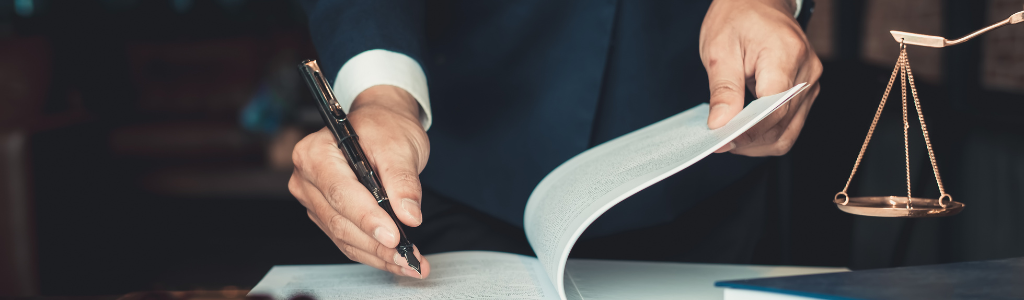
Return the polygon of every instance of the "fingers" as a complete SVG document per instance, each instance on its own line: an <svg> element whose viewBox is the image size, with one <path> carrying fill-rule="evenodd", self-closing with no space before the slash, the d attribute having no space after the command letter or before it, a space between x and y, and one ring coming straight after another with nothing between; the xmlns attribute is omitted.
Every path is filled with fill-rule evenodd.
<svg viewBox="0 0 1024 300"><path fill-rule="evenodd" d="M353 234L347 230L340 229L348 223L331 223L333 215L337 214L351 222L361 232L373 238L388 248L394 248L398 242L398 229L394 222L378 204L369 192L356 178L337 148L331 135L325 129L309 136L298 144L293 158L296 163L296 170L290 185L299 185L292 189L293 193L302 203L330 226L335 237L346 241ZM306 163L312 158L317 158L315 163ZM312 188L304 186L307 182Z"/></svg>
<svg viewBox="0 0 1024 300"><path fill-rule="evenodd" d="M775 41L778 45L757 51L754 63L754 74L752 84L755 95L759 98L780 93L792 88L805 59L806 51L800 50L806 48L802 42L795 40L788 42ZM782 136L789 121L793 116L790 108L794 105L799 105L805 94L801 94L780 107L744 134L733 141L730 151L736 154L739 149L749 148L752 144L757 145L775 142Z"/></svg>
<svg viewBox="0 0 1024 300"><path fill-rule="evenodd" d="M790 117L785 119L766 130L760 130L755 132L754 129L742 135L734 141L738 144L745 143L742 147L738 146L729 152L740 155L753 156L778 156L786 154L792 147L795 143L800 133L813 102L820 90L820 86L816 84L804 92L803 99L796 107Z"/></svg>
<svg viewBox="0 0 1024 300"><path fill-rule="evenodd" d="M716 153L723 153L728 152L735 148L736 148L736 144L734 141L730 141L730 143L729 143L724 146L723 146L715 151L713 152Z"/></svg>
<svg viewBox="0 0 1024 300"><path fill-rule="evenodd" d="M334 237L330 237L337 247L351 260L399 275L417 278L425 278L429 275L430 269L429 263L414 246L414 254L420 262L421 272L423 273L418 273L409 266L407 260L399 255L395 249L387 249L382 252L372 254L362 248L354 246ZM308 215L313 222L325 232L329 232L329 228L326 227L313 212L307 211Z"/></svg>
<svg viewBox="0 0 1024 300"><path fill-rule="evenodd" d="M769 49L759 52L755 66L754 78L755 82L754 90L757 98L776 94L787 90L791 88L795 85L794 81L800 68L804 59L804 52L797 49L804 49L802 43L796 49L785 51Z"/></svg>
<svg viewBox="0 0 1024 300"><path fill-rule="evenodd" d="M749 156L776 156L785 154L788 150L788 145L785 145L787 141L781 139L792 117L781 110L788 110L788 107L792 105L792 99L790 101L768 116L762 121L739 136L730 143L734 146L727 152ZM769 144L778 149L773 148L768 151L764 151Z"/></svg>
<svg viewBox="0 0 1024 300"><path fill-rule="evenodd" d="M818 91L817 80L821 73L821 64L799 33L787 34L766 42L766 46L755 51L745 49L746 63L753 66L751 76L747 78L747 87L754 91L758 98L776 94L789 89L798 82L808 82L812 87L781 106L749 130L721 148L716 150L717 153L727 152L749 156L777 156L786 154L795 142L802 128L805 117ZM708 122L709 128L713 129L725 125L735 114L730 109L716 109L715 81L712 81L712 106ZM740 107L735 108L737 112L742 109L741 89L736 98ZM710 80L719 77L711 74L715 68L708 68ZM733 58L737 62L743 63L743 59ZM738 67L736 73L746 67ZM716 79L720 82L729 82L726 80Z"/></svg>
<svg viewBox="0 0 1024 300"><path fill-rule="evenodd" d="M357 226L354 222L347 218L332 207L314 185L300 178L293 174L292 182L296 182L293 191L298 188L299 192L292 192L297 196L302 195L305 199L300 200L307 209L313 220L318 223L322 230L333 239L338 239L353 246L369 252L378 252L382 255L389 254L384 249L389 249L393 251L393 246L389 247L380 242L378 239L372 236L373 233L367 233Z"/></svg>
<svg viewBox="0 0 1024 300"><path fill-rule="evenodd" d="M744 85L745 79L742 53L739 44L732 41L715 40L708 44L707 51L702 51L702 59L708 74L710 93L710 110L707 124L710 129L716 129L725 125L742 110L744 103Z"/></svg>
<svg viewBox="0 0 1024 300"><path fill-rule="evenodd" d="M294 173L289 183L290 190L307 208L307 213L312 221L328 236L349 259L400 275L418 278L425 278L429 273L429 265L418 251L414 252L421 264L422 277L408 266L408 262L400 256L396 259L397 251L392 247L387 247L374 238L367 234L352 222L333 209L315 186Z"/></svg>
<svg viewBox="0 0 1024 300"><path fill-rule="evenodd" d="M325 201L313 201L311 207L318 216L330 225L343 225L331 223L331 219L324 216L336 213L349 220L362 232L372 237L386 247L393 248L398 245L398 228L388 214L377 204L376 200L362 184L358 181L346 162L336 159L324 159L321 163L310 166L303 171L303 175L319 192ZM345 235L337 237L347 240ZM338 151L334 148L329 150Z"/></svg>
<svg viewBox="0 0 1024 300"><path fill-rule="evenodd" d="M422 190L418 175L425 166L429 152L429 142L417 120L401 119L388 121L386 115L390 109L377 105L365 105L360 111L350 114L349 118L357 132L361 133L360 141L365 148L367 157L376 170L398 219L407 226L415 227L423 223L420 207ZM395 134L393 124L405 124L405 134Z"/></svg>
<svg viewBox="0 0 1024 300"><path fill-rule="evenodd" d="M758 98L779 93L791 88L795 83L806 82L810 84L810 88L778 109L745 133L719 149L715 152L729 152L751 156L780 155L786 153L795 141L817 92L817 80L821 73L821 65L799 26L792 17L790 8L777 1L714 1L708 11L701 26L700 47L701 58L708 72L711 96L708 126L713 129L723 126L742 109L744 87L752 91Z"/></svg>
<svg viewBox="0 0 1024 300"><path fill-rule="evenodd" d="M357 178L330 131L325 128L302 139L293 150L293 161L295 169L289 182L289 190L307 209L310 217L350 259L401 275L420 277L419 273L411 276L407 261L401 256L396 260L400 231L394 219L378 204L377 200ZM423 223L420 209L421 189L417 175L425 166L429 152L429 141L417 117L419 107L416 101L401 89L378 86L363 92L354 102L347 119L360 135L359 141L369 163L377 173L399 221L415 227ZM420 258L424 277L429 271L429 264ZM415 249L415 255L422 258Z"/></svg>
<svg viewBox="0 0 1024 300"><path fill-rule="evenodd" d="M400 275L424 279L429 272L429 265L419 252L413 252L421 262L422 277L408 266L408 262L398 254L394 248L385 246L372 237L364 233L352 222L336 212L326 202L315 186L293 175L290 186L296 196L302 195L308 197L302 203L307 204L307 213L310 218L335 244L351 260Z"/></svg>
<svg viewBox="0 0 1024 300"><path fill-rule="evenodd" d="M759 58L755 72L757 80L756 93L761 97L778 93L790 88L797 82L807 82L812 85L805 91L779 108L745 133L732 142L736 145L729 151L735 154L751 156L774 156L783 155L789 151L796 140L802 128L807 114L821 87L817 82L822 70L820 62L812 52L798 51L807 47L804 43L794 40L797 48L782 52L768 53Z"/></svg>
<svg viewBox="0 0 1024 300"><path fill-rule="evenodd" d="M405 154L400 151L379 151L371 158L380 177L382 185L386 191L392 207L400 221L409 227L417 227L422 223L421 202L422 189L418 175L421 169L416 156Z"/></svg>

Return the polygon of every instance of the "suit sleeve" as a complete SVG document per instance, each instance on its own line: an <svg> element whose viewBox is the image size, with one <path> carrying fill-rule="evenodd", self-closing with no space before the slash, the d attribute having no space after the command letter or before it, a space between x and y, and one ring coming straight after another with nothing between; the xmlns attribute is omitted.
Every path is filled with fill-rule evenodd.
<svg viewBox="0 0 1024 300"><path fill-rule="evenodd" d="M432 122L429 96L425 74L420 64L424 41L424 1L398 0L357 0L351 1L307 0L302 3L309 19L310 31L319 56L319 64L326 78L333 80L335 94L342 107L347 111L355 97L364 90L375 85L391 85L404 89L416 99L420 106L420 122L424 129L428 129Z"/></svg>
<svg viewBox="0 0 1024 300"><path fill-rule="evenodd" d="M306 0L302 3L308 16L311 35L319 56L319 63L327 78L334 78L344 63L353 57L368 50L381 49L406 55L418 62L422 62L425 20L424 11L424 2L415 0L347 0L343 1L321 0Z"/></svg>

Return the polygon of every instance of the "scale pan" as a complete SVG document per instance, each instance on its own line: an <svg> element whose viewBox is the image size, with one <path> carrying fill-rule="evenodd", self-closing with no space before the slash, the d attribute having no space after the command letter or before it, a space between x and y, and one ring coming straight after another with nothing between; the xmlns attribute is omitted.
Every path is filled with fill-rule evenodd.
<svg viewBox="0 0 1024 300"><path fill-rule="evenodd" d="M907 197L903 196L876 196L872 197L850 197L849 202L844 205L845 198L837 196L834 202L840 210L849 213L858 215L878 217L902 217L907 218L938 217L951 216L959 213L964 208L964 204L954 201L944 199L946 206L942 207L939 203L939 199L923 198L912 198L911 208L907 208Z"/></svg>

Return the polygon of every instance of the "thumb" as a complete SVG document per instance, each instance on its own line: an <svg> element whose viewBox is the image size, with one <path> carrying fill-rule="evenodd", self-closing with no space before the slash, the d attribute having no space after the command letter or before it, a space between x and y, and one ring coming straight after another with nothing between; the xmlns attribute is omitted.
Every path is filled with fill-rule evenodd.
<svg viewBox="0 0 1024 300"><path fill-rule="evenodd" d="M418 176L419 172L418 165L411 155L400 155L385 154L377 156L377 165L382 183L386 191L392 207L400 221L408 226L415 227L419 226L422 222L421 202L422 192L420 181Z"/></svg>
<svg viewBox="0 0 1024 300"><path fill-rule="evenodd" d="M707 124L710 129L716 129L725 125L743 109L745 92L744 87L745 75L744 77L743 58L739 53L739 49L735 49L735 54L725 54L733 51L714 51L721 54L711 57L705 65L708 74L710 93L710 110Z"/></svg>
<svg viewBox="0 0 1024 300"><path fill-rule="evenodd" d="M422 191L418 175L425 165L429 151L429 141L414 111L418 111L419 107L415 99L403 90L397 87L381 85L365 90L353 103L353 107L348 116L354 130L360 134L360 141L367 157L377 172L395 215L403 223L412 227L418 226L423 222L420 207Z"/></svg>

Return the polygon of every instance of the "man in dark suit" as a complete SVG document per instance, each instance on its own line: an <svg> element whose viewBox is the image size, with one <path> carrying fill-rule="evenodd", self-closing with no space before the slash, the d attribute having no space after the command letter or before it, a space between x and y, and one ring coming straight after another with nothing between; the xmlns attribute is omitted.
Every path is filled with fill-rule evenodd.
<svg viewBox="0 0 1024 300"><path fill-rule="evenodd" d="M530 253L521 232L523 208L534 186L560 163L590 147L710 100L709 128L722 127L743 108L746 89L757 97L779 93L803 81L812 87L719 151L733 153L714 155L623 202L591 226L585 236L606 245L625 244L632 255L605 255L615 257L746 263L761 223L757 217L764 192L764 173L753 172L765 156L784 155L795 142L817 92L821 66L796 19L810 17L804 0L631 1L624 0L542 1L311 1L304 2L323 71L330 77L369 158L374 163L399 219L408 226L411 238L424 253L472 248ZM326 129L303 138L292 153L296 168L288 185L293 194L308 210L308 215L350 259L400 275L419 277L393 249L397 244L397 227L353 175ZM709 232L721 228L753 234L732 234L717 242L705 236L690 236L677 240L679 252L649 257L650 246L675 238L668 233L693 226ZM429 274L429 263L418 252L425 276ZM697 208L708 218L690 217ZM714 250L699 250L701 244L716 245Z"/></svg>

